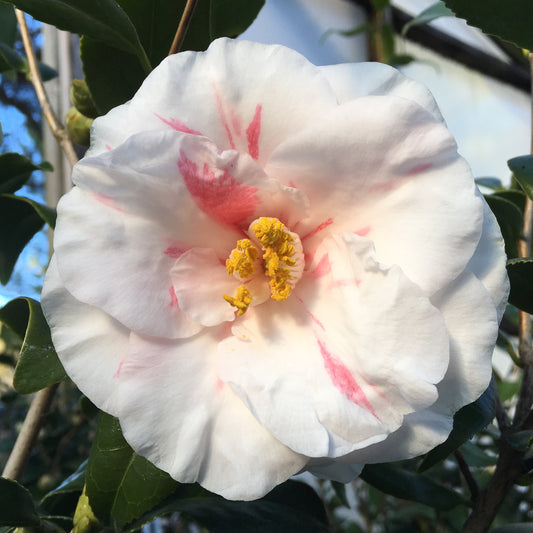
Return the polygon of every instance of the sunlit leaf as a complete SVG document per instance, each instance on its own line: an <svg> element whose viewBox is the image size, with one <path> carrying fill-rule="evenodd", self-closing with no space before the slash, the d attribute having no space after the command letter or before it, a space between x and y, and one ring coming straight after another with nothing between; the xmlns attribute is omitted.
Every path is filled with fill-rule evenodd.
<svg viewBox="0 0 533 533"><path fill-rule="evenodd" d="M501 230L505 243L505 251L509 259L518 256L517 246L522 230L522 214L517 206L512 202L506 199L493 194L494 195L486 195L485 198L494 215L495 215Z"/></svg>
<svg viewBox="0 0 533 533"><path fill-rule="evenodd" d="M524 156L520 156L509 160L508 165L514 176L530 199L533 199L533 155L528 155Z"/></svg>
<svg viewBox="0 0 533 533"><path fill-rule="evenodd" d="M40 303L30 298L24 297L12 300L0 310L0 320L10 327L23 341L22 347L15 371L13 383L16 390L23 394L32 393L65 379L66 375L53 347L49 328L41 309Z"/></svg>
<svg viewBox="0 0 533 533"><path fill-rule="evenodd" d="M486 33L498 36L504 40L514 43L521 48L533 50L533 35L531 31L533 24L533 13L530 0L508 0L504 3L500 0L444 0L446 4L458 17L466 19L468 23L481 29Z"/></svg>
<svg viewBox="0 0 533 533"><path fill-rule="evenodd" d="M37 526L41 523L37 512L30 493L27 489L15 481L4 478L0 478L0 526L16 526L20 527L27 526Z"/></svg>
<svg viewBox="0 0 533 533"><path fill-rule="evenodd" d="M494 392L492 383L479 399L459 410L454 417L453 429L446 441L428 453L419 466L418 471L422 472L433 466L447 457L464 443L472 438L473 435L487 426L494 417Z"/></svg>
<svg viewBox="0 0 533 533"><path fill-rule="evenodd" d="M20 253L31 239L43 226L44 222L40 215L36 212L33 206L17 197L2 195L0 198L0 283L5 284L8 282Z"/></svg>
<svg viewBox="0 0 533 533"><path fill-rule="evenodd" d="M232 37L236 37L245 31L252 23L264 5L265 0L211 0L210 21L210 27L211 39L225 36Z"/></svg>
<svg viewBox="0 0 533 533"><path fill-rule="evenodd" d="M131 53L138 57L145 71L149 72L151 68L134 26L126 14L114 0L100 0L96 2L92 0L54 0L50 2L44 2L40 0L5 0L41 21L53 25L60 29L80 34L87 35L104 42L109 45Z"/></svg>
<svg viewBox="0 0 533 533"><path fill-rule="evenodd" d="M124 439L117 419L102 412L88 462L86 474L86 491L92 510L101 522L111 524L115 529L120 529L126 524L138 518L165 498L176 489L177 483L167 474L158 469L145 459L135 454Z"/></svg>
<svg viewBox="0 0 533 533"><path fill-rule="evenodd" d="M321 500L309 485L293 481L288 481L277 487L264 497L256 501L242 502L229 501L209 492L197 485L180 485L176 491L160 505L129 526L124 533L132 533L156 517L178 511L192 518L211 533L278 533L282 532L299 533L327 533L329 530L327 517Z"/></svg>
<svg viewBox="0 0 533 533"><path fill-rule="evenodd" d="M533 258L515 258L507 262L507 270L511 286L509 298L509 302L513 305L529 313L533 313Z"/></svg>
<svg viewBox="0 0 533 533"><path fill-rule="evenodd" d="M366 465L361 474L361 478L383 492L399 498L418 502L440 510L448 510L464 502L462 497L455 492L421 474L416 474L391 464L375 464L373 465Z"/></svg>
<svg viewBox="0 0 533 533"><path fill-rule="evenodd" d="M38 170L49 170L49 165L36 165L27 157L18 153L8 152L0 155L0 193L12 193L16 191L25 184L30 177L33 171Z"/></svg>
<svg viewBox="0 0 533 533"><path fill-rule="evenodd" d="M454 14L444 3L444 1L438 1L422 11L422 12L410 21L404 25L401 32L402 36L405 36L409 30L413 27L425 24L430 22L438 18L446 16L454 16Z"/></svg>

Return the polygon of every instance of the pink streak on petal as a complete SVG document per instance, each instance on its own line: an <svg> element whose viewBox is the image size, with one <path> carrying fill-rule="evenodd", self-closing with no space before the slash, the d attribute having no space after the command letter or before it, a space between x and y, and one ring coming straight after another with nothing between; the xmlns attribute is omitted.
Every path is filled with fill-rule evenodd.
<svg viewBox="0 0 533 533"><path fill-rule="evenodd" d="M314 269L310 271L308 271L306 275L311 279L317 279L323 277L331 272L331 265L328 254L324 254Z"/></svg>
<svg viewBox="0 0 533 533"><path fill-rule="evenodd" d="M119 378L119 377L125 358L123 358L119 363L117 370L113 377L115 378Z"/></svg>
<svg viewBox="0 0 533 533"><path fill-rule="evenodd" d="M223 105L222 100L215 83L213 83L213 88L215 95L216 103L220 118L224 127L225 128L229 143L232 149L235 149L235 146L231 132L226 116Z"/></svg>
<svg viewBox="0 0 533 533"><path fill-rule="evenodd" d="M248 151L250 155L253 159L257 160L259 156L259 140L261 128L261 116L262 106L261 104L257 104L254 116L247 129L246 132L248 143Z"/></svg>
<svg viewBox="0 0 533 533"><path fill-rule="evenodd" d="M216 389L219 393L224 389L225 385L225 384L221 379L217 377L216 380Z"/></svg>
<svg viewBox="0 0 533 533"><path fill-rule="evenodd" d="M329 289L341 288L355 285L358 288L362 281L358 279L353 278L355 279L344 280L340 280L334 281L329 284Z"/></svg>
<svg viewBox="0 0 533 533"><path fill-rule="evenodd" d="M306 305L300 297L297 297L297 299L304 307L306 312L316 325L318 325L325 332L325 328L321 321L311 312L307 309Z"/></svg>
<svg viewBox="0 0 533 533"><path fill-rule="evenodd" d="M367 226L362 228L361 228L353 232L356 235L363 237L365 236L371 231L372 227L371 226Z"/></svg>
<svg viewBox="0 0 533 533"><path fill-rule="evenodd" d="M115 199L102 193L95 193L92 197L100 203L110 208L119 212L124 212L124 210L116 205L115 200Z"/></svg>
<svg viewBox="0 0 533 533"><path fill-rule="evenodd" d="M189 134L202 136L202 133L197 131L190 128L183 122L177 119L173 118L166 119L162 117L158 114L154 113L155 116L175 130L178 131Z"/></svg>
<svg viewBox="0 0 533 533"><path fill-rule="evenodd" d="M181 255L187 251L187 248L177 245L170 245L164 250L164 254L172 258L176 259L180 257Z"/></svg>
<svg viewBox="0 0 533 533"><path fill-rule="evenodd" d="M412 170L408 173L408 177L416 175L425 171L432 167L432 163L424 163L416 166L411 169Z"/></svg>
<svg viewBox="0 0 533 533"><path fill-rule="evenodd" d="M179 305L177 297L173 286L170 286L169 289L170 302L169 306L172 308L179 308Z"/></svg>
<svg viewBox="0 0 533 533"><path fill-rule="evenodd" d="M232 108L230 110L231 119L231 123L234 131L237 137L241 137L241 121L239 116L236 111Z"/></svg>
<svg viewBox="0 0 533 533"><path fill-rule="evenodd" d="M303 241L306 239L315 235L330 225L333 224L334 220L332 218L328 218L328 219L324 221L315 228L305 235L305 236L301 237L301 241Z"/></svg>
<svg viewBox="0 0 533 533"><path fill-rule="evenodd" d="M110 145L106 144L105 146L108 151L111 151L112 149L112 147Z"/></svg>
<svg viewBox="0 0 533 533"><path fill-rule="evenodd" d="M247 220L254 214L256 208L260 203L256 196L256 188L244 185L236 181L234 177L226 171L216 170L211 170L205 163L201 173L196 164L187 158L183 151L181 151L178 166L189 192L200 209L218 222L229 225L234 225Z"/></svg>
<svg viewBox="0 0 533 533"><path fill-rule="evenodd" d="M352 402L368 410L374 417L378 418L375 412L367 398L364 392L358 384L353 376L345 365L337 358L328 351L325 345L321 340L317 338L317 342L319 346L324 363L325 368L334 386Z"/></svg>

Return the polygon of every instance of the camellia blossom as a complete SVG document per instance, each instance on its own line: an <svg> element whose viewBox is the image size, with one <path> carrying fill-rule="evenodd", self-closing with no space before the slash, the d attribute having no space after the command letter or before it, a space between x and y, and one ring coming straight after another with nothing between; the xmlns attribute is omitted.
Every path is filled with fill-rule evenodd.
<svg viewBox="0 0 533 533"><path fill-rule="evenodd" d="M45 281L42 303L59 357L71 378L98 407L119 419L125 437L134 450L181 482L195 482L230 499L254 500L301 471L344 482L356 477L364 465L420 456L448 438L456 410L478 398L490 383L492 350L508 290L502 236L428 90L386 65L369 63L317 67L285 47L220 39L204 53L185 52L167 58L148 77L132 100L94 121L89 154L74 167L74 188L60 200L53 256Z"/></svg>

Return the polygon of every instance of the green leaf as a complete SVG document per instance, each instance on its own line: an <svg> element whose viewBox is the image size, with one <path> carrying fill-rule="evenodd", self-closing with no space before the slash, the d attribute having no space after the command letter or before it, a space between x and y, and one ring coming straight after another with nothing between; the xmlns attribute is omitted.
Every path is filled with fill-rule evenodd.
<svg viewBox="0 0 533 533"><path fill-rule="evenodd" d="M517 244L522 232L522 214L517 206L512 202L507 199L494 195L486 195L485 198L494 215L495 215L505 241L505 251L509 259L518 255Z"/></svg>
<svg viewBox="0 0 533 533"><path fill-rule="evenodd" d="M158 469L145 459L135 454L124 439L118 420L102 412L88 462L86 476L86 493L93 511L100 521L111 524L114 528L119 530L126 524L138 518L165 498L176 489L177 483L167 474Z"/></svg>
<svg viewBox="0 0 533 533"><path fill-rule="evenodd" d="M446 5L459 17L465 19L468 23L481 29L486 33L497 36L505 40L516 44L521 48L533 50L533 35L531 31L533 24L533 11L531 7L531 0L508 0L504 3L500 0L445 0Z"/></svg>
<svg viewBox="0 0 533 533"><path fill-rule="evenodd" d="M529 198L533 200L533 155L526 155L513 158L508 161L508 165L514 175L514 176Z"/></svg>
<svg viewBox="0 0 533 533"><path fill-rule="evenodd" d="M492 195L494 196L506 199L516 205L523 215L525 207L526 196L524 192L520 190L516 189L511 189L509 190L503 190L497 191Z"/></svg>
<svg viewBox="0 0 533 533"><path fill-rule="evenodd" d="M2 196L5 198L10 198L14 199L19 202L24 202L31 206L34 210L37 215L41 218L41 220L49 224L51 228L55 228L57 213L56 209L45 205L26 197L12 195L10 194L6 194Z"/></svg>
<svg viewBox="0 0 533 533"><path fill-rule="evenodd" d="M40 519L35 508L31 495L27 489L15 481L4 478L0 478L0 526L13 526L22 527L29 526L31 527L40 525Z"/></svg>
<svg viewBox="0 0 533 533"><path fill-rule="evenodd" d="M511 289L510 288L509 303L528 313L533 313L533 258L518 258L507 261L507 271L509 276Z"/></svg>
<svg viewBox="0 0 533 533"><path fill-rule="evenodd" d="M343 483L335 481L331 481L332 488L334 489L335 494L339 500L345 507L350 508L346 493L346 485Z"/></svg>
<svg viewBox="0 0 533 533"><path fill-rule="evenodd" d="M34 207L19 197L15 197L4 195L0 195L0 283L5 284L8 282L19 255L30 240L44 225L42 218L36 212Z"/></svg>
<svg viewBox="0 0 533 533"><path fill-rule="evenodd" d="M137 56L146 73L151 71L151 65L141 44L134 26L126 14L114 0L50 0L46 2L39 0L6 0L14 5L39 20L71 32L90 36L112 46Z"/></svg>
<svg viewBox="0 0 533 533"><path fill-rule="evenodd" d="M0 311L0 320L10 327L23 341L19 359L15 371L13 383L16 390L22 394L32 393L65 379L66 375L53 347L49 328L41 309L40 303L30 298L23 297L9 301Z"/></svg>
<svg viewBox="0 0 533 533"><path fill-rule="evenodd" d="M422 475L413 473L391 464L376 464L372 465L366 465L361 474L361 478L371 485L385 493L400 498L418 502L440 510L449 510L458 505L464 502L462 497L455 492L441 485Z"/></svg>
<svg viewBox="0 0 533 533"><path fill-rule="evenodd" d="M85 476L87 465L87 459L78 468L76 471L67 478L57 487L45 495L39 504L44 508L52 512L57 501L63 499L64 496L68 496L74 493L76 500L78 496L83 490L85 482Z"/></svg>
<svg viewBox="0 0 533 533"><path fill-rule="evenodd" d="M5 44L10 47L13 47L17 37L17 22L13 6L0 1L0 42Z"/></svg>
<svg viewBox="0 0 533 533"><path fill-rule="evenodd" d="M173 495L128 527L123 533L131 533L156 517L178 511L192 518L212 533L277 533L281 532L300 533L328 533L327 517L322 502L312 488L305 484L294 481L288 481L274 489L260 500L245 502L228 501L203 489L197 485L180 485Z"/></svg>
<svg viewBox="0 0 533 533"><path fill-rule="evenodd" d="M489 387L478 400L464 407L458 411L454 417L453 429L448 438L445 442L435 448L426 455L418 468L418 472L423 472L443 460L454 451L467 441L471 439L474 434L487 426L492 420L494 416L494 392L492 383Z"/></svg>
<svg viewBox="0 0 533 533"><path fill-rule="evenodd" d="M210 21L211 39L225 36L232 37L236 37L245 31L255 19L265 3L265 0L211 0Z"/></svg>
<svg viewBox="0 0 533 533"><path fill-rule="evenodd" d="M0 193L12 193L16 191L26 183L34 170L48 170L50 166L44 165L36 165L27 157L17 153L9 152L0 154Z"/></svg>
<svg viewBox="0 0 533 533"><path fill-rule="evenodd" d="M515 523L513 524L509 524L495 528L490 530L489 533L533 533L533 523Z"/></svg>
<svg viewBox="0 0 533 533"><path fill-rule="evenodd" d="M413 27L425 24L431 21L441 17L448 16L454 16L454 13L443 3L445 2L439 0L434 4L423 10L420 14L404 25L401 32L401 36L405 36L409 30Z"/></svg>
<svg viewBox="0 0 533 533"><path fill-rule="evenodd" d="M390 4L390 0L371 0L372 5L376 10L381 11L388 7Z"/></svg>
<svg viewBox="0 0 533 533"><path fill-rule="evenodd" d="M530 448L533 441L533 430L524 430L512 434L507 438L507 442L514 448L518 450L523 452Z"/></svg>
<svg viewBox="0 0 533 533"><path fill-rule="evenodd" d="M494 455L490 455L486 453L480 447L475 444L471 442L467 441L461 446L460 450L466 462L469 466L476 467L484 467L491 466L495 465L497 461L497 457Z"/></svg>
<svg viewBox="0 0 533 533"><path fill-rule="evenodd" d="M483 186L490 189L495 190L497 190L503 188L502 182L499 178L491 177L480 177L475 179L475 183L479 186Z"/></svg>
<svg viewBox="0 0 533 533"><path fill-rule="evenodd" d="M358 35L364 33L373 34L376 30L374 25L370 23L363 23L353 28L348 30L329 29L320 37L320 42L323 43L329 36L334 34L339 35L345 37L350 37Z"/></svg>

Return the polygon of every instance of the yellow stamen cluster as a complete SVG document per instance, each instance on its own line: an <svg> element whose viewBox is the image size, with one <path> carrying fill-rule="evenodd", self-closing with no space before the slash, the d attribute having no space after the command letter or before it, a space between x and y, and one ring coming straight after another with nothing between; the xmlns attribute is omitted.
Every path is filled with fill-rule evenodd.
<svg viewBox="0 0 533 533"><path fill-rule="evenodd" d="M256 247L252 245L251 241L248 239L243 239L238 241L237 242L237 247L231 252L230 256L226 261L226 270L230 276L236 272L241 279L248 279L254 272L254 264L258 255L258 251Z"/></svg>
<svg viewBox="0 0 533 533"><path fill-rule="evenodd" d="M252 297L250 292L244 285L240 285L237 289L235 297L231 297L224 294L223 297L229 304L238 309L237 315L243 315L247 310L252 301Z"/></svg>
<svg viewBox="0 0 533 533"><path fill-rule="evenodd" d="M287 299L292 290L292 286L289 283L291 276L291 272L288 267L296 265L296 260L292 257L295 252L294 246L291 244L294 240L288 231L285 230L285 225L277 219L266 217L261 217L251 228L265 251L263 255L266 276L273 278L269 282L271 289L271 297L275 300L279 301Z"/></svg>

